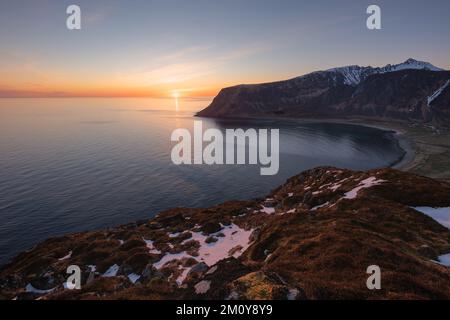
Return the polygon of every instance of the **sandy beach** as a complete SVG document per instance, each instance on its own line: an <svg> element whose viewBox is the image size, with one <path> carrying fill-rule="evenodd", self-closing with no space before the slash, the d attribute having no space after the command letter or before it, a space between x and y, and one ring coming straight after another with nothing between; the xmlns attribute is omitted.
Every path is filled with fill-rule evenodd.
<svg viewBox="0 0 450 320"><path fill-rule="evenodd" d="M400 146L405 152L404 156L396 163L392 165L393 168L429 177L440 180L450 181L450 132L428 125L399 122L368 119L356 119L330 119L300 120L303 121L313 121L328 122L352 124L373 127L394 132Z"/></svg>
<svg viewBox="0 0 450 320"><path fill-rule="evenodd" d="M364 118L309 118L297 119L281 117L247 117L251 119L269 119L273 120L277 119L304 123L319 122L324 122L350 124L371 127L392 132L398 141L399 145L405 152L402 158L391 165L391 167L397 169L436 179L450 182L450 133L448 130L438 129L430 125L412 123L397 121L387 121L382 119Z"/></svg>

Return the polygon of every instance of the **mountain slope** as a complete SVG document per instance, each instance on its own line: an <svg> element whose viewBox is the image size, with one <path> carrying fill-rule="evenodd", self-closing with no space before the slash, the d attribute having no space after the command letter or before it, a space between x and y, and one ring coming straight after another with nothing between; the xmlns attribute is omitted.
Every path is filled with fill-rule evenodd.
<svg viewBox="0 0 450 320"><path fill-rule="evenodd" d="M264 199L250 201L230 202L204 209L179 208L166 211L149 220L109 229L75 234L47 240L29 251L22 253L0 271L0 297L4 299L181 299L386 299L450 299L450 267L443 264L450 258L450 230L421 212L423 211L447 224L450 216L450 184L390 169L381 169L362 172L323 167L306 171L290 179ZM82 273L82 290L65 290L66 268L74 264L80 266ZM371 265L377 265L381 268L382 290L368 290L366 268ZM441 207L439 214L434 207Z"/></svg>
<svg viewBox="0 0 450 320"><path fill-rule="evenodd" d="M207 108L199 112L197 116L212 117L242 117L273 116L296 117L372 117L410 121L427 122L432 121L444 126L450 123L450 99L448 98L450 86L444 86L450 79L450 71L444 71L426 62L409 59L403 63L396 65L389 65L379 68L351 66L315 72L296 78L284 81L254 85L242 85L222 89ZM439 90L439 99L428 99Z"/></svg>

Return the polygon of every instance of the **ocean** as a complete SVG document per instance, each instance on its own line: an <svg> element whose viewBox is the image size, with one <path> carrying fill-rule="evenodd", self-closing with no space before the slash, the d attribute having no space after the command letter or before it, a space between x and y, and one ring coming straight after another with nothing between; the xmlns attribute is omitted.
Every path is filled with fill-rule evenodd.
<svg viewBox="0 0 450 320"><path fill-rule="evenodd" d="M278 120L205 119L194 117L195 113L210 104L208 99L178 99L118 98L55 98L51 99L0 99L0 265L6 263L15 255L49 237L119 225L137 220L150 218L162 210L174 207L205 207L228 200L262 197L290 177L306 169L326 165L359 170L388 166L398 160L404 153L391 133L373 128L352 125ZM177 128L193 129L194 120L202 120L205 128L217 128L223 131L227 128L280 128L280 170L275 176L261 176L259 165L174 165L169 155L174 144L170 139L172 131Z"/></svg>

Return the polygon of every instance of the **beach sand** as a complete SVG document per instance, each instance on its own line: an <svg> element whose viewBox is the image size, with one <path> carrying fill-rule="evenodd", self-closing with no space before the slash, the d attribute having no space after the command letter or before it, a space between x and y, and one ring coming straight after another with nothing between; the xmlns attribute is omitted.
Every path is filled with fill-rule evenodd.
<svg viewBox="0 0 450 320"><path fill-rule="evenodd" d="M450 131L439 130L430 125L416 124L402 122L398 122L367 119L353 119L347 120L335 119L315 120L316 121L326 121L360 125L374 127L385 130L394 131L400 146L405 152L403 159L391 166L394 168L433 178L450 182Z"/></svg>
<svg viewBox="0 0 450 320"><path fill-rule="evenodd" d="M440 180L450 182L450 130L437 129L431 125L411 123L408 122L369 118L341 118L337 119L331 118L299 118L295 119L291 118L275 117L247 117L253 119L263 118L270 119L282 119L290 121L307 122L324 122L350 124L372 127L392 132L397 139L400 147L405 151L403 157L391 165L393 168Z"/></svg>

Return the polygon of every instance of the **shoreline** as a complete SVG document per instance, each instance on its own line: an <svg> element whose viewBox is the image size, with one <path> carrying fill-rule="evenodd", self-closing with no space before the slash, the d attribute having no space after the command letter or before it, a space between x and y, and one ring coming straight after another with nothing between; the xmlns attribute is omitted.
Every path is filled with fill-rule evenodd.
<svg viewBox="0 0 450 320"><path fill-rule="evenodd" d="M358 117L352 118L291 118L275 116L247 117L243 117L218 117L222 120L226 119L275 120L283 120L300 123L333 123L362 126L373 128L392 133L399 146L404 152L403 156L393 163L389 164L388 167L395 169L420 175L443 181L450 182L450 132L439 132L431 125L419 124L400 121L386 121L385 119L363 118ZM203 117L195 115L201 119ZM213 117L204 117L207 118L215 118Z"/></svg>

